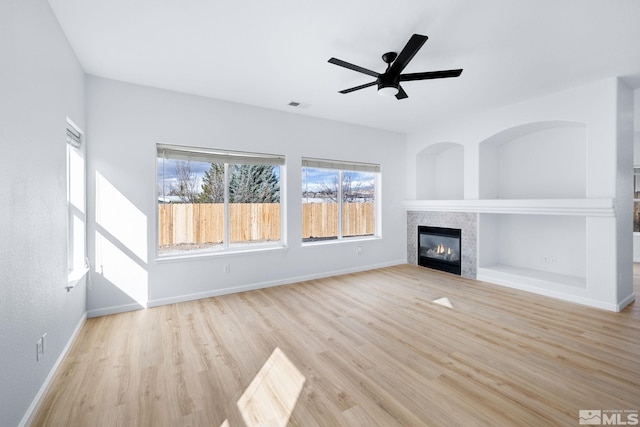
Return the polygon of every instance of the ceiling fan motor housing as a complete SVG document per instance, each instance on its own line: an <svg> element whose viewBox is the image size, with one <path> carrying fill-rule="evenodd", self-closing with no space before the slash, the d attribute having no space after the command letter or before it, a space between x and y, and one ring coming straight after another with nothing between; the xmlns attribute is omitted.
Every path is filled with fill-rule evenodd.
<svg viewBox="0 0 640 427"><path fill-rule="evenodd" d="M377 80L378 86L378 91L384 88L394 88L395 91L389 91L389 93L394 92L393 95L397 94L399 83L399 75L389 75L388 72L391 65L397 58L397 52L388 52L382 55L383 62L387 63L387 69L385 73L379 75Z"/></svg>
<svg viewBox="0 0 640 427"><path fill-rule="evenodd" d="M399 84L399 75L389 75L386 73L384 73L379 75L378 80L378 90L379 90L386 87L398 88Z"/></svg>

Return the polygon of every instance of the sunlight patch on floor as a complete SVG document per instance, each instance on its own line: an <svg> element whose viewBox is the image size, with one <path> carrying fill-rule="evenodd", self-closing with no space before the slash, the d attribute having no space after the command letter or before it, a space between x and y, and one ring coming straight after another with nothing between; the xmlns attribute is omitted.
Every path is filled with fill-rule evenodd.
<svg viewBox="0 0 640 427"><path fill-rule="evenodd" d="M453 306L450 300L446 297L442 297L442 298L435 299L434 298L433 303L449 308L453 308Z"/></svg>
<svg viewBox="0 0 640 427"><path fill-rule="evenodd" d="M247 389L238 401L237 404L247 427L267 426L272 427L285 427L295 406L306 379L281 350L277 347L255 377Z"/></svg>

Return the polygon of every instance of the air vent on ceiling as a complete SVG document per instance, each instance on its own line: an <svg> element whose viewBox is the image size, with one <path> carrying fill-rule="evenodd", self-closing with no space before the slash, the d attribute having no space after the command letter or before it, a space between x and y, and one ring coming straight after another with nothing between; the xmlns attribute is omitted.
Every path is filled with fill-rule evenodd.
<svg viewBox="0 0 640 427"><path fill-rule="evenodd" d="M310 107L310 104L305 103L301 102L293 101L291 101L287 104L290 106L296 108L301 108L305 109Z"/></svg>

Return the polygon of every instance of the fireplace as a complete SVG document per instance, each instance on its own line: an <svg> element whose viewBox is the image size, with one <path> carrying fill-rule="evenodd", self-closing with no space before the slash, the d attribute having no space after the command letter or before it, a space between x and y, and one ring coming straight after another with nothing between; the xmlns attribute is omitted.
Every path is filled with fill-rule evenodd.
<svg viewBox="0 0 640 427"><path fill-rule="evenodd" d="M459 275L461 275L461 230L459 229L423 226L418 226L418 265L435 269Z"/></svg>

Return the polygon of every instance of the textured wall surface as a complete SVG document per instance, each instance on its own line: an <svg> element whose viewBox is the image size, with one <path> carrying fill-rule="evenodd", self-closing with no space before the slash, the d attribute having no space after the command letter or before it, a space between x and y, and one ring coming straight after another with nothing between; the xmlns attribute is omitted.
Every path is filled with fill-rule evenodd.
<svg viewBox="0 0 640 427"><path fill-rule="evenodd" d="M462 277L475 279L477 271L477 225L478 217L476 213L433 212L415 211L409 211L407 214L407 257L408 263L417 264L417 228L419 225L461 229L462 263Z"/></svg>
<svg viewBox="0 0 640 427"><path fill-rule="evenodd" d="M86 301L85 286L79 285L69 293L65 289L67 281L66 116L82 127L84 120L83 98L84 75L47 2L31 0L3 0L0 4L0 125L0 199L0 330L0 426L19 425L85 313ZM46 332L45 353L36 361L36 342Z"/></svg>

